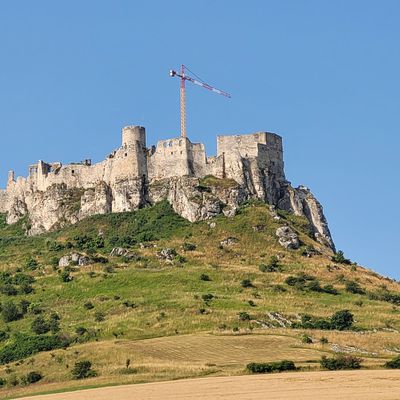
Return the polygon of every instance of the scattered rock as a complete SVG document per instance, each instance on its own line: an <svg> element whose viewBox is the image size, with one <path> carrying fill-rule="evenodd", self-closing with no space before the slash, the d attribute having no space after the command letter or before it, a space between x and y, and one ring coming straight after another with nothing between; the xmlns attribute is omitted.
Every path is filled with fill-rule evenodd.
<svg viewBox="0 0 400 400"><path fill-rule="evenodd" d="M355 353L367 355L372 356L376 356L379 354L375 352L370 352L366 350L354 347L355 346L348 346L336 344L332 344L331 348L333 349L331 350L337 353Z"/></svg>
<svg viewBox="0 0 400 400"><path fill-rule="evenodd" d="M164 260L168 261L172 261L177 255L177 253L174 249L170 248L165 248L158 252L157 253L157 257Z"/></svg>
<svg viewBox="0 0 400 400"><path fill-rule="evenodd" d="M265 225L260 225L262 224L258 225L252 226L252 229L256 232L261 232L265 230Z"/></svg>
<svg viewBox="0 0 400 400"><path fill-rule="evenodd" d="M298 249L300 245L300 242L297 234L288 226L284 226L282 227L281 227L276 230L276 234L280 245L287 249Z"/></svg>
<svg viewBox="0 0 400 400"><path fill-rule="evenodd" d="M277 214L276 207L274 205L270 205L269 208L270 215L273 219L277 221L281 220L281 217Z"/></svg>
<svg viewBox="0 0 400 400"><path fill-rule="evenodd" d="M70 253L72 254L62 256L59 260L59 264L58 262L59 267L66 267L74 265L77 266L83 266L88 265L93 263L93 260L86 256L78 253Z"/></svg>
<svg viewBox="0 0 400 400"><path fill-rule="evenodd" d="M220 242L220 245L223 246L230 246L235 244L238 243L238 239L234 237L229 237L225 239Z"/></svg>
<svg viewBox="0 0 400 400"><path fill-rule="evenodd" d="M110 253L110 256L125 257L131 259L137 257L136 253L133 252L128 249L120 247L116 247L115 249L114 247Z"/></svg>
<svg viewBox="0 0 400 400"><path fill-rule="evenodd" d="M214 222L209 222L208 224L209 228L214 229L216 227L216 223Z"/></svg>

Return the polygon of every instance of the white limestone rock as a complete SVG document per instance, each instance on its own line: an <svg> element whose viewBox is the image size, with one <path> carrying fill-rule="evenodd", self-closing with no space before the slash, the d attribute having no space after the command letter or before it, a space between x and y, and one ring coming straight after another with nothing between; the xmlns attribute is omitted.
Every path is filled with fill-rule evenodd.
<svg viewBox="0 0 400 400"><path fill-rule="evenodd" d="M293 229L288 226L282 226L284 227L280 227L276 230L276 234L280 245L287 249L294 250L299 248L300 244L300 242L298 236L293 230Z"/></svg>

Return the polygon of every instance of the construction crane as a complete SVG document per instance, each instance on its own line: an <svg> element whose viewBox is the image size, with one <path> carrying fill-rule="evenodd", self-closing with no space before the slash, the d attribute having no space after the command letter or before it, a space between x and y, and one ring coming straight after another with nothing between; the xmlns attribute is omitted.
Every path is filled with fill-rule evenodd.
<svg viewBox="0 0 400 400"><path fill-rule="evenodd" d="M181 137L185 138L187 137L186 130L186 105L185 82L187 81L191 82L215 93L222 95L226 97L231 98L230 94L224 91L217 89L202 81L197 80L191 77L186 74L186 70L189 70L191 72L185 65L181 65L181 72L179 73L174 70L170 70L170 77L175 77L176 76L180 78L180 101L181 123Z"/></svg>

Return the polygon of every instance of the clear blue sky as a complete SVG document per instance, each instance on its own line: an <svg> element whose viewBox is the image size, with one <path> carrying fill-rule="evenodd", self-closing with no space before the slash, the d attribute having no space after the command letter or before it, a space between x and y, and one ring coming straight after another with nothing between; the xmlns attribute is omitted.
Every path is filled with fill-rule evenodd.
<svg viewBox="0 0 400 400"><path fill-rule="evenodd" d="M67 162L90 158L100 160L120 143L120 127L130 124L146 125L149 143L179 134L179 99L178 80L169 78L168 71L184 63L209 83L232 93L231 101L193 85L187 89L188 132L191 140L205 142L209 154L215 153L215 135L267 130L279 133L284 139L287 178L295 185L308 185L323 204L337 247L353 260L396 278L400 278L400 265L398 259L400 199L398 157L400 126L400 1L319 0L243 1L206 0L202 1L44 0L1 0L0 5L0 186L5 187L7 169L14 169L18 175L25 175L28 164L40 159Z"/></svg>

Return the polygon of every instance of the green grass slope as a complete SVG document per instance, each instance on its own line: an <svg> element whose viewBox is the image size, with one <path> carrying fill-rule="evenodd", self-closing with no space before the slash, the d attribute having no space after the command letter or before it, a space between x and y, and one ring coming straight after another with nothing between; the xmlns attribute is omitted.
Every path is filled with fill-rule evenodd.
<svg viewBox="0 0 400 400"><path fill-rule="evenodd" d="M167 201L135 212L95 216L61 230L35 237L24 237L24 221L8 227L0 217L0 365L0 378L5 379L5 393L22 393L23 374L38 368L44 377L41 384L70 386L73 361L85 358L97 363L100 374L94 380L95 384L154 380L217 373L228 373L230 368L199 365L187 353L187 364L183 369L182 358L175 360L176 349L168 352L168 369L152 353L142 360L148 367L136 365L136 374L117 374L125 354L118 343L128 347L145 339L212 335L281 335L288 340L288 346L305 332L319 338L323 336L342 345L366 350L371 357L395 349L400 322L399 315L400 287L398 283L352 263L332 261L332 253L312 239L306 219L282 212L278 221L271 217L268 206L257 202L243 205L236 216L231 218L221 216L209 221L190 223L174 213ZM356 331L344 332L301 329L301 315L308 314L313 320L329 319L332 314L346 308L354 315ZM276 228L288 223L299 235L302 245L299 250L289 251L280 246L275 235ZM95 260L90 265L59 268L58 261L61 256L76 252ZM114 247L122 247L130 251L129 257L109 256ZM284 327L269 317L271 312L277 313L288 322ZM172 260L165 260L159 253L164 249L172 249ZM59 359L57 374L48 358L53 361ZM329 347L318 346L316 351L332 351ZM135 352L136 364L141 358ZM230 237L230 244L223 244ZM112 354L118 354L114 362Z"/></svg>

